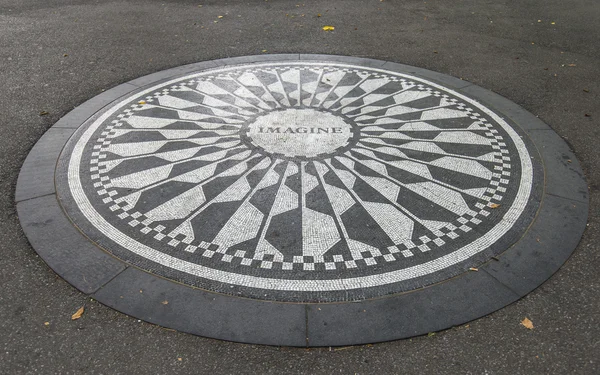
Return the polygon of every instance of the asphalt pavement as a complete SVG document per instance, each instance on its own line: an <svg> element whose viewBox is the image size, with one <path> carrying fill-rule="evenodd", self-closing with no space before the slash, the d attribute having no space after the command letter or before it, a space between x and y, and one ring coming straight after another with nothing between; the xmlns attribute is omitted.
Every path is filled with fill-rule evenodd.
<svg viewBox="0 0 600 375"><path fill-rule="evenodd" d="M600 236L599 232L600 184L598 141L600 137L600 5L595 0L468 1L418 0L240 1L164 1L0 0L0 219L0 374L40 373L45 374L181 373L240 374L369 374L594 374L600 372ZM156 71L205 60L263 53L319 53L358 56L404 63L459 77L504 96L538 116L569 143L582 165L590 190L590 212L588 228L571 258L552 278L526 297L493 314L456 328L406 340L354 347L304 349L238 344L188 335L138 321L91 300L62 280L36 255L21 230L15 209L14 192L19 169L32 146L52 124L79 104L116 85ZM520 324L525 316L534 323L531 331ZM70 316L85 305L84 315L75 321ZM334 31L322 31L323 26L334 26Z"/></svg>

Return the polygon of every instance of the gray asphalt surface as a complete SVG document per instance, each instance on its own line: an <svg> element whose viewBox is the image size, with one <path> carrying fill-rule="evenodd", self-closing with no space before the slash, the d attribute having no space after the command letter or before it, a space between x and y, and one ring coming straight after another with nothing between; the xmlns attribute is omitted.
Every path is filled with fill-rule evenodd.
<svg viewBox="0 0 600 375"><path fill-rule="evenodd" d="M433 0L225 1L164 1L0 0L0 247L0 374L153 373L398 374L592 374L600 372L600 233L600 182L598 142L600 138L600 5L596 0L462 1ZM569 142L582 164L590 189L591 201L589 227L573 256L560 271L530 295L498 312L465 325L427 336L380 344L342 348L297 349L236 344L182 334L133 319L89 299L54 274L30 247L19 225L14 202L14 191L19 169L31 147L52 124L77 105L115 85L149 73L197 61L259 53L271 53L322 53L358 56L405 63L462 78L501 94L539 116ZM71 322L71 315L82 305L87 306L82 318ZM536 327L529 331L519 324L527 316ZM320 30L324 25L336 26L332 33Z"/></svg>

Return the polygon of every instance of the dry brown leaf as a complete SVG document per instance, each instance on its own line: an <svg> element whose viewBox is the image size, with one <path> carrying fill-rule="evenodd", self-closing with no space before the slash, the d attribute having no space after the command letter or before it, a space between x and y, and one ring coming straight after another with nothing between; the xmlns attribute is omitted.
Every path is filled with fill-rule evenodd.
<svg viewBox="0 0 600 375"><path fill-rule="evenodd" d="M521 325L522 325L526 328L530 330L533 330L534 328L534 326L531 320L526 317L521 321Z"/></svg>
<svg viewBox="0 0 600 375"><path fill-rule="evenodd" d="M51 324L49 322L45 322L44 325L48 326Z"/></svg>
<svg viewBox="0 0 600 375"><path fill-rule="evenodd" d="M84 306L83 306L77 310L72 316L71 319L74 320L80 319L84 312Z"/></svg>
<svg viewBox="0 0 600 375"><path fill-rule="evenodd" d="M500 204L492 203L488 206L493 209L500 207Z"/></svg>
<svg viewBox="0 0 600 375"><path fill-rule="evenodd" d="M166 300L161 302L163 305L167 305L169 302Z"/></svg>
<svg viewBox="0 0 600 375"><path fill-rule="evenodd" d="M44 116L49 114L50 113L46 111L41 111L39 114L40 116Z"/></svg>
<svg viewBox="0 0 600 375"><path fill-rule="evenodd" d="M572 63L571 64L567 64L567 66L571 67L575 67L577 65Z"/></svg>
<svg viewBox="0 0 600 375"><path fill-rule="evenodd" d="M478 272L478 268L477 268L472 267L468 269L471 271L473 271Z"/></svg>

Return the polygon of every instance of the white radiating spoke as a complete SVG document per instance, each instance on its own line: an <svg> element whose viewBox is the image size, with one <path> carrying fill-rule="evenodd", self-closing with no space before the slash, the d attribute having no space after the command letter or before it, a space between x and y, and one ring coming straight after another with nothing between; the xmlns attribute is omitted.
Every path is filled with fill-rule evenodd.
<svg viewBox="0 0 600 375"><path fill-rule="evenodd" d="M360 148L354 150L366 156L372 157L374 156L373 151L412 161L416 163L438 167L454 171L459 173L466 174L488 180L492 178L492 172L481 164L474 160L466 160L450 156L445 156L430 162L425 161L409 157L396 148L392 147L384 146L377 148L369 147L361 143L360 144Z"/></svg>
<svg viewBox="0 0 600 375"><path fill-rule="evenodd" d="M370 252L374 256L378 256L382 254L377 248L362 242L350 238L346 227L341 217L342 214L355 204L353 197L346 191L326 183L324 179L324 175L329 170L326 165L318 162L314 162L320 181L332 206L337 224L340 227L341 233L348 247L353 259L362 259L362 252Z"/></svg>
<svg viewBox="0 0 600 375"><path fill-rule="evenodd" d="M378 203L365 201L359 197L347 176L341 176L340 170L332 166L331 161L325 161L329 167L340 179L346 186L348 190L353 197L368 213L395 244L399 244L411 239L414 226L413 220L423 223L416 216L406 210L396 202L388 198L391 204ZM355 172L350 166L346 169L354 176L361 178L362 176Z"/></svg>
<svg viewBox="0 0 600 375"><path fill-rule="evenodd" d="M265 221L263 229L260 234L255 253L255 258L262 260L265 254L274 255L274 260L282 261L284 257L282 253L278 250L265 238L270 225L275 216L294 209L298 207L299 199L298 194L285 185L286 180L291 176L297 174L299 170L296 164L289 161L282 177L272 205L269 213Z"/></svg>
<svg viewBox="0 0 600 375"><path fill-rule="evenodd" d="M432 154L448 156L455 158L469 160L474 160L481 161L498 163L502 161L496 158L499 153L492 151L476 157L447 152L432 142L414 141L398 145L390 144L379 138L371 137L373 138L363 138L361 143L372 150L376 150L376 149L365 144L371 144L384 145L382 146L397 148L401 150L414 151L418 151L425 154Z"/></svg>
<svg viewBox="0 0 600 375"><path fill-rule="evenodd" d="M193 102L167 95L157 97L158 104L151 104L152 106L178 112L184 109L187 109L195 107L200 107L208 109L212 111L214 115L221 117L235 117L237 116L245 118L253 115L253 113L243 109L241 109L237 112L227 109L222 109L225 107L232 106L227 103L216 99L205 97L202 103ZM181 111L184 112L196 113L192 111Z"/></svg>
<svg viewBox="0 0 600 375"><path fill-rule="evenodd" d="M363 155L370 157L373 161L383 165L394 167L406 171L444 187L455 191L480 198L481 196L481 191L477 189L476 190L468 189L462 189L447 183L434 178L426 165L409 161L387 161L377 157L372 154ZM367 161L358 159L348 154L345 155L368 166ZM401 182L396 180L398 184Z"/></svg>
<svg viewBox="0 0 600 375"><path fill-rule="evenodd" d="M223 175L237 166L259 156L255 154L251 155L252 152L248 150L217 161L183 174L171 177L167 179L160 180L146 186L134 192L114 200L118 203L122 201L128 202L129 206L133 208L143 192L171 182L179 182L200 183L212 176L218 164L228 160L242 160L226 171L221 172L218 176Z"/></svg>
<svg viewBox="0 0 600 375"><path fill-rule="evenodd" d="M300 168L301 172L302 190L302 233L303 255L320 258L333 246L341 239L335 224L333 217L311 209L306 206L306 198L308 193L319 185L318 178L305 172L307 162L302 162Z"/></svg>
<svg viewBox="0 0 600 375"><path fill-rule="evenodd" d="M184 235L189 241L195 238L195 234L191 224L191 221L214 203L238 201L241 200L253 191L247 179L248 175L254 171L267 168L272 161L268 158L263 158L262 160L242 174L236 181L214 198L200 207L192 211L182 223L169 234L174 237L180 234Z"/></svg>

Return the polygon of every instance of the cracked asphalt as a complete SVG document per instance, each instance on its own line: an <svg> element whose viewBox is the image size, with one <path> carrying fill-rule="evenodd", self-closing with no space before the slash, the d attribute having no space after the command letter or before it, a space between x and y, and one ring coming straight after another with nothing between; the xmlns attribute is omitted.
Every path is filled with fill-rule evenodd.
<svg viewBox="0 0 600 375"><path fill-rule="evenodd" d="M600 231L600 153L597 148L600 137L600 5L595 0L480 0L384 0L340 0L318 1L256 0L168 1L0 0L0 219L0 374L158 373L263 374L596 374L600 372ZM458 77L503 95L541 118L569 143L581 163L590 189L590 214L588 228L571 258L554 276L526 297L490 315L464 325L430 335L399 341L354 347L305 349L238 344L188 335L138 321L89 299L55 274L34 252L21 230L15 210L14 191L19 169L32 146L54 122L78 105L109 88L143 75L184 64L227 57L266 53L322 53L374 58L417 66ZM86 309L82 318L72 322L71 315L84 304ZM519 324L527 316L536 327L529 331ZM335 31L322 31L324 25L335 26Z"/></svg>

